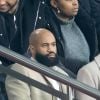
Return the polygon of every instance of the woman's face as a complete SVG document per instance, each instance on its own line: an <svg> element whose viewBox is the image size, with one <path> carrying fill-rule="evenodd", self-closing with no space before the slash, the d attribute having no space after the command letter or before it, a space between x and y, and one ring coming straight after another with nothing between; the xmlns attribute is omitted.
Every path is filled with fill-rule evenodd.
<svg viewBox="0 0 100 100"><path fill-rule="evenodd" d="M55 0L51 0L52 3L52 1L55 3L53 5L51 4L54 8L58 8L60 11L60 16L64 17L65 18L73 17L73 16L77 15L79 6L78 4L78 0Z"/></svg>

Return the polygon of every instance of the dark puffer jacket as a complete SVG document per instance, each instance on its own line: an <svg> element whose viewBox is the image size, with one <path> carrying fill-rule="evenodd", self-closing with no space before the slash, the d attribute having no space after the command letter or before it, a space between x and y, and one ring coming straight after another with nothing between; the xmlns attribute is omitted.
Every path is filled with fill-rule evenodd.
<svg viewBox="0 0 100 100"><path fill-rule="evenodd" d="M100 50L100 12L99 14L100 10L100 0L86 0L82 1L84 0L79 0L79 3L80 5L86 13L90 16L91 16L91 18L95 21L95 25L98 38L98 42L99 52Z"/></svg>

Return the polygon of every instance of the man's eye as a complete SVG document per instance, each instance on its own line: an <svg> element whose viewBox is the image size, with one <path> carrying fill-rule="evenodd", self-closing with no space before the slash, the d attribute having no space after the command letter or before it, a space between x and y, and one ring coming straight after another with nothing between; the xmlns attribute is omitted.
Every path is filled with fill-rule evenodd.
<svg viewBox="0 0 100 100"><path fill-rule="evenodd" d="M72 0L65 0L68 1L74 1Z"/></svg>
<svg viewBox="0 0 100 100"><path fill-rule="evenodd" d="M56 46L55 42L54 44L51 45Z"/></svg>
<svg viewBox="0 0 100 100"><path fill-rule="evenodd" d="M48 45L47 44L43 44L42 47L47 47Z"/></svg>

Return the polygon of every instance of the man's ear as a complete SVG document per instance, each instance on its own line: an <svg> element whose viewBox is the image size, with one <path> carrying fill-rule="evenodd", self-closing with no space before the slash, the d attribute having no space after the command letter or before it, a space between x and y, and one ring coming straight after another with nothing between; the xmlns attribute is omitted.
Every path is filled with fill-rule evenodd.
<svg viewBox="0 0 100 100"><path fill-rule="evenodd" d="M52 7L57 8L57 1L55 0L50 0L50 3Z"/></svg>
<svg viewBox="0 0 100 100"><path fill-rule="evenodd" d="M31 54L31 55L35 55L35 47L33 45L29 45L29 48L28 48Z"/></svg>

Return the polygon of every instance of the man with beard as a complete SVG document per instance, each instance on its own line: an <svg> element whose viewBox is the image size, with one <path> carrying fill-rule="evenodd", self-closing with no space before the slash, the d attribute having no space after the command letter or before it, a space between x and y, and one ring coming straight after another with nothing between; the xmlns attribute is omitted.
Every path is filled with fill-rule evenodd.
<svg viewBox="0 0 100 100"><path fill-rule="evenodd" d="M29 39L29 49L28 49L31 55L31 59L44 65L66 75L67 76L69 75L61 69L61 68L57 66L58 62L57 52L56 43L55 37L53 35L49 30L41 28L42 29L38 29L32 32ZM31 86L30 85L17 79L8 75L6 79L6 89L8 97L9 100L62 100L58 98L41 90L36 88L37 87ZM40 73L27 68L23 66L18 64L15 64L11 66L11 70L12 69L20 73L29 77L46 85L48 85L60 91L59 89L60 85L62 88L61 92L62 91L67 94L67 91L66 91L68 87L64 85L60 84L56 81L44 75L40 74ZM70 95L70 99L68 100L72 100L72 93L71 88L69 93Z"/></svg>

